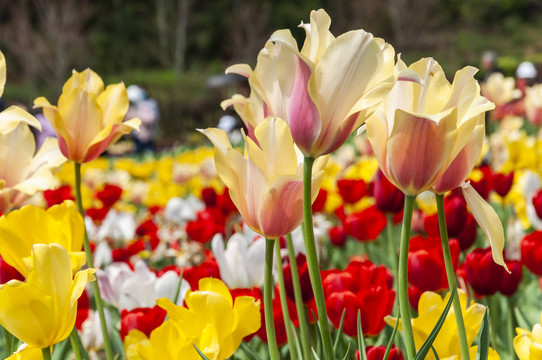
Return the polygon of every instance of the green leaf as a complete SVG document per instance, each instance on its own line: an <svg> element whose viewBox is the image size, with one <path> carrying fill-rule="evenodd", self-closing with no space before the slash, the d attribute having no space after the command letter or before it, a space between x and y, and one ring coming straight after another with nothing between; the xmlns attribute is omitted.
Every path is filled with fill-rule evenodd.
<svg viewBox="0 0 542 360"><path fill-rule="evenodd" d="M489 324L488 309L486 308L482 324L480 331L478 343L478 350L476 356L476 360L487 360L489 351L489 333L490 329Z"/></svg>
<svg viewBox="0 0 542 360"><path fill-rule="evenodd" d="M244 341L242 341L240 345L241 350L245 353L250 360L260 360L260 358L256 352Z"/></svg>
<svg viewBox="0 0 542 360"><path fill-rule="evenodd" d="M361 317L361 312L362 311L358 310L357 318L357 322L358 342L358 346L360 354L360 359L363 360L367 360L366 351L365 347L366 348L365 344L362 330Z"/></svg>
<svg viewBox="0 0 542 360"><path fill-rule="evenodd" d="M348 343L348 346L345 354L343 358L343 360L347 360L348 358L349 353L351 345L351 343Z"/></svg>
<svg viewBox="0 0 542 360"><path fill-rule="evenodd" d="M397 320L394 327L393 331L387 345L386 350L384 355L383 360L388 360L392 345L393 345L394 339L397 333L398 329L399 322L400 316L400 312L398 312L397 316Z"/></svg>
<svg viewBox="0 0 542 360"><path fill-rule="evenodd" d="M333 347L334 353L337 353L338 348L340 339L341 339L342 331L344 323L346 308L343 311L341 318L339 327L336 336Z"/></svg>
<svg viewBox="0 0 542 360"><path fill-rule="evenodd" d="M316 360L320 360L320 358L316 352L314 348L315 347L311 347L311 349Z"/></svg>
<svg viewBox="0 0 542 360"><path fill-rule="evenodd" d="M435 357L435 360L440 360L440 359L436 350L432 345L431 348Z"/></svg>
<svg viewBox="0 0 542 360"><path fill-rule="evenodd" d="M414 360L423 360L431 348L434 341L443 325L447 315L451 307L453 299L456 293L456 289L455 288L451 291L449 299L444 309L435 326L422 346L414 358Z"/></svg>
<svg viewBox="0 0 542 360"><path fill-rule="evenodd" d="M180 291L182 284L183 279L184 269L182 269L180 274L178 283L176 289L176 291L174 295L173 303L176 304L177 304L178 299Z"/></svg>
<svg viewBox="0 0 542 360"><path fill-rule="evenodd" d="M320 339L320 341L317 341L316 344L316 350L313 347L313 353L316 351L317 353L321 353L321 347L323 343L323 340L322 333L319 321L315 321L317 333L316 335L317 339ZM312 310L311 310L314 319L317 319L317 317L314 311Z"/></svg>
<svg viewBox="0 0 542 360"><path fill-rule="evenodd" d="M200 356L203 360L209 360L198 348L194 343L193 345L194 347Z"/></svg>
<svg viewBox="0 0 542 360"><path fill-rule="evenodd" d="M291 320L292 319L289 319L291 326L295 349L292 349L292 346L288 347L290 348L290 351L296 351L298 358L299 359L303 359L301 345L300 341L299 336L293 323Z"/></svg>

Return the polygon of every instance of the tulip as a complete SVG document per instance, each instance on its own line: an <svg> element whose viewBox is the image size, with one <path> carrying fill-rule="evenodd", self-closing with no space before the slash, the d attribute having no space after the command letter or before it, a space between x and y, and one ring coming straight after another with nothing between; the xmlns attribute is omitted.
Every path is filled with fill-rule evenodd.
<svg viewBox="0 0 542 360"><path fill-rule="evenodd" d="M346 234L350 235L360 241L374 241L386 226L387 222L386 216L378 210L374 205L357 213L349 215L343 221Z"/></svg>
<svg viewBox="0 0 542 360"><path fill-rule="evenodd" d="M363 198L367 193L367 186L365 182L361 179L342 179L337 181L337 185L338 191L340 195L343 199L345 203L353 204L357 202Z"/></svg>
<svg viewBox="0 0 542 360"><path fill-rule="evenodd" d="M103 153L110 144L114 143L123 135L139 129L141 121L136 118L123 122L124 117L128 109L129 102L124 83L113 84L104 89L104 84L101 78L89 68L80 73L74 70L71 78L64 84L61 95L58 101L58 106L51 105L47 99L40 97L34 100L34 108L43 108L43 113L55 130L57 135L61 152L69 159L77 163L90 162Z"/></svg>
<svg viewBox="0 0 542 360"><path fill-rule="evenodd" d="M542 125L542 85L539 84L532 87L527 88L526 91L524 103L525 110L525 114L528 120L533 124L538 126Z"/></svg>
<svg viewBox="0 0 542 360"><path fill-rule="evenodd" d="M54 189L46 190L42 193L47 203L47 207L51 207L51 206L60 204L66 200L70 200L74 201L75 199L70 185L64 185Z"/></svg>
<svg viewBox="0 0 542 360"><path fill-rule="evenodd" d="M295 143L306 157L316 157L331 153L340 147L354 129L360 126L382 100L382 96L390 90L394 81L394 49L382 40L362 30L350 31L335 38L329 30L331 19L324 10L311 11L310 24L299 25L306 30L306 37L301 51L289 30L277 30L260 53L254 71L246 64L235 65L227 69L227 73L234 72L248 77L251 88L256 94L247 99L241 117L250 109L252 113L261 111L257 101L263 102L263 112L267 115L281 117L288 122ZM239 94L230 102L239 104Z"/></svg>
<svg viewBox="0 0 542 360"><path fill-rule="evenodd" d="M521 260L524 265L532 272L537 275L542 276L542 231L538 230L530 234L525 236L521 241Z"/></svg>
<svg viewBox="0 0 542 360"><path fill-rule="evenodd" d="M516 328L517 335L514 339L513 343L516 354L520 360L533 360L542 358L542 315L541 317L541 323L535 324L531 332L520 328Z"/></svg>
<svg viewBox="0 0 542 360"><path fill-rule="evenodd" d="M383 360L386 352L386 346L367 346L366 349L367 360ZM390 350L388 360L404 360L403 356L399 348L397 348L393 345ZM360 350L356 350L356 360L360 360L359 351Z"/></svg>
<svg viewBox="0 0 542 360"><path fill-rule="evenodd" d="M0 127L0 158L2 158L2 165L0 169L0 213L6 213L14 207L20 205L31 196L40 191L47 190L55 184L54 171L63 164L66 160L58 149L58 143L56 139L48 138L36 153L36 148L34 136L29 128L25 123L21 122L9 132L2 132ZM0 113L0 123L3 117Z"/></svg>
<svg viewBox="0 0 542 360"><path fill-rule="evenodd" d="M241 214L245 222L250 228L268 238L275 238L288 234L300 225L303 219L302 192L303 184L302 175L302 167L296 152L288 126L284 120L269 117L255 128L255 135L260 147L252 139L246 138L245 151L244 156L232 148L225 132L221 130L211 128L200 131L210 139L215 146L215 163L219 176L229 189L231 198ZM327 158L317 159L313 172L312 201L316 198L324 173L323 171Z"/></svg>
<svg viewBox="0 0 542 360"><path fill-rule="evenodd" d="M312 286L311 286L307 263L305 254L299 252L296 257L296 264L297 266L299 279L301 287L301 292L303 303L307 304L314 299L314 296ZM284 279L285 283L286 294L290 300L295 301L295 297L293 284L291 264L289 263L283 266Z"/></svg>
<svg viewBox="0 0 542 360"><path fill-rule="evenodd" d="M516 261L505 261L506 265L510 265L511 271L507 273L499 266L492 261L490 247L483 249L476 249L467 255L465 261L465 268L467 280L477 294L487 296L493 295L498 291L508 296L513 295L517 289L522 276L520 263Z"/></svg>
<svg viewBox="0 0 542 360"><path fill-rule="evenodd" d="M262 286L264 281L265 241L263 237L259 236L254 239L247 234L236 233L231 236L226 245L226 249L224 249L224 242L222 237L219 233L213 238L211 246L219 268L221 278L230 289L241 288L251 288L255 286Z"/></svg>
<svg viewBox="0 0 542 360"><path fill-rule="evenodd" d="M121 312L120 329L120 335L123 340L131 330L136 329L142 332L147 336L156 328L162 324L167 314L165 310L156 305L151 308L137 308L130 310L123 309Z"/></svg>
<svg viewBox="0 0 542 360"><path fill-rule="evenodd" d="M496 193L500 196L504 198L509 192L510 191L514 181L514 172L511 172L507 175L499 173L493 175L493 186Z"/></svg>
<svg viewBox="0 0 542 360"><path fill-rule="evenodd" d="M414 331L414 338L417 350L420 348L431 332L449 300L450 292L443 298L439 294L432 292L424 292L420 299L418 307L418 317L411 320ZM436 352L441 359L460 355L459 338L455 322L453 307L448 312L441 330L432 344ZM467 307L467 295L461 290L459 290L459 296L466 329L467 342L472 345L479 332L486 309L486 307L476 303L472 302ZM386 321L390 326L395 326L397 319L387 316ZM436 359L430 350L427 359ZM403 329L400 322L399 330Z"/></svg>
<svg viewBox="0 0 542 360"><path fill-rule="evenodd" d="M391 183L384 175L380 169L376 172L375 178L373 192L377 209L384 213L398 213L403 210L404 202L404 193Z"/></svg>
<svg viewBox="0 0 542 360"><path fill-rule="evenodd" d="M87 283L94 280L94 269L88 269L77 272L72 278L72 266L69 255L63 247L57 244L37 244L32 247L31 263L25 283L15 280L0 286L0 324L8 331L31 347L42 348L47 348L67 338L73 329L75 322L77 310L77 300L81 295Z"/></svg>
<svg viewBox="0 0 542 360"><path fill-rule="evenodd" d="M205 278L201 280L199 286L200 290L188 293L186 297L186 307L176 306L170 301L166 299L159 299L157 304L168 312L168 320L152 331L149 338L139 330L132 330L125 339L125 346L127 359L191 359L195 360L200 358L193 346L197 346L208 359L222 360L232 356L244 337L257 331L260 327L260 302L249 296L239 296L234 301L227 287L218 279Z"/></svg>
<svg viewBox="0 0 542 360"><path fill-rule="evenodd" d="M0 218L0 254L4 260L22 274L27 276L27 266L25 261L31 254L33 245L57 243L67 251L71 259L73 273L80 269L86 262L85 254L82 250L84 233L84 221L77 211L75 204L69 200L60 205L56 205L46 210L32 205L28 205L18 210L13 211Z"/></svg>
<svg viewBox="0 0 542 360"><path fill-rule="evenodd" d="M457 72L452 85L448 82L440 65L431 58L425 58L411 65L409 69L416 72L422 79L421 83L399 80L385 98L380 108L366 121L368 138L372 146L381 168L387 178L407 195L416 195L434 186L454 160L473 137L473 133L483 135L483 115L485 111L492 109L494 105L479 95L479 87L473 77L477 69L468 66ZM404 71L406 66L400 59L397 66L399 71ZM460 155L469 158L471 151L465 151ZM474 139L472 145L477 145Z"/></svg>
<svg viewBox="0 0 542 360"><path fill-rule="evenodd" d="M487 80L482 87L482 94L487 98L498 106L504 105L521 96L521 92L517 89L515 89L515 81L513 77L505 77L502 73L496 72L491 74Z"/></svg>

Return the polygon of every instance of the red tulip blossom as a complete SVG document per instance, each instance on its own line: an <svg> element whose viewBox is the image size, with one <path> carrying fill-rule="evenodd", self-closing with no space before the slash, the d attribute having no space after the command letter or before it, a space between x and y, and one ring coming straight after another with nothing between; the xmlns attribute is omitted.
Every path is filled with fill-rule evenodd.
<svg viewBox="0 0 542 360"><path fill-rule="evenodd" d="M533 273L539 276L542 276L542 231L538 230L524 237L521 242L521 259L523 264Z"/></svg>
<svg viewBox="0 0 542 360"><path fill-rule="evenodd" d="M404 193L389 181L384 175L380 169L376 172L373 189L373 195L375 199L377 209L384 213L399 213L403 209L404 203Z"/></svg>
<svg viewBox="0 0 542 360"><path fill-rule="evenodd" d="M116 185L109 184L105 184L104 189L96 193L96 197L101 201L104 207L110 209L121 197L123 189Z"/></svg>
<svg viewBox="0 0 542 360"><path fill-rule="evenodd" d="M365 182L361 179L357 180L353 179L342 179L337 181L338 191L345 203L353 204L357 202L363 198L367 193L367 187Z"/></svg>
<svg viewBox="0 0 542 360"><path fill-rule="evenodd" d="M336 246L341 247L346 243L346 233L344 227L345 226L339 225L337 226L331 227L328 231L329 237L332 244Z"/></svg>
<svg viewBox="0 0 542 360"><path fill-rule="evenodd" d="M327 199L327 191L324 189L320 189L318 194L315 200L312 205L312 211L315 212L321 212L324 210Z"/></svg>
<svg viewBox="0 0 542 360"><path fill-rule="evenodd" d="M387 221L386 216L375 207L377 206L372 206L368 208L356 213L347 216L344 220L344 225L345 231L348 235L352 236L360 241L371 241L376 239L381 232L386 227Z"/></svg>
<svg viewBox="0 0 542 360"><path fill-rule="evenodd" d="M18 280L24 283L25 277L21 274L13 267L4 261L2 257L0 255L0 285L6 283L11 280Z"/></svg>
<svg viewBox="0 0 542 360"><path fill-rule="evenodd" d="M506 196L510 190L513 184L514 178L514 172L512 172L508 174L507 175L499 173L493 175L493 186L496 193L502 197Z"/></svg>
<svg viewBox="0 0 542 360"><path fill-rule="evenodd" d="M42 193L47 203L48 208L54 205L60 204L66 200L70 200L75 201L75 198L69 185L63 185L56 189L50 190L46 190Z"/></svg>
<svg viewBox="0 0 542 360"><path fill-rule="evenodd" d="M377 346L379 347L371 346L367 346L366 349L367 360L383 360L386 350L386 346ZM403 356L399 348L396 348L394 344L390 351L389 355L388 360L404 360ZM359 350L356 350L355 356L356 360L360 360Z"/></svg>
<svg viewBox="0 0 542 360"><path fill-rule="evenodd" d="M532 199L532 202L538 218L542 219L542 188L535 193L535 194Z"/></svg>
<svg viewBox="0 0 542 360"><path fill-rule="evenodd" d="M121 320L120 335L123 341L125 337L131 330L136 329L144 333L145 335L149 336L152 331L163 323L167 313L166 311L157 305L152 308L136 308L129 311L124 308L121 312Z"/></svg>
<svg viewBox="0 0 542 360"><path fill-rule="evenodd" d="M301 287L301 293L303 302L307 303L314 299L314 296L311 283L305 254L299 253L296 257L296 261L298 269L298 273ZM295 301L294 290L293 288L292 277L290 262L283 266L283 270L285 286L286 294L290 300Z"/></svg>

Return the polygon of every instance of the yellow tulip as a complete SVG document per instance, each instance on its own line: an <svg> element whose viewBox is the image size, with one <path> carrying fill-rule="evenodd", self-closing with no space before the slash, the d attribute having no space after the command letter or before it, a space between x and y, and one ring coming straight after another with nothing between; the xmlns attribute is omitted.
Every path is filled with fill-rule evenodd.
<svg viewBox="0 0 542 360"><path fill-rule="evenodd" d="M117 141L121 136L139 128L141 121L136 118L123 122L124 117L128 109L129 103L126 89L123 83L113 84L104 89L104 84L101 78L89 68L80 73L74 70L71 78L64 84L61 95L58 101L58 106L52 106L46 98L40 97L34 100L34 108L43 108L43 113L55 130L59 140L59 145L62 152L68 159L80 163L92 161L100 155L111 144Z"/></svg>
<svg viewBox="0 0 542 360"><path fill-rule="evenodd" d="M86 263L86 256L82 250L84 235L84 221L78 212L75 204L71 201L67 201L61 204L53 206L47 210L32 205L28 205L18 210L13 211L0 218L0 254L5 261L25 276L27 275L27 266L24 260L30 257L33 245L38 244L47 244L56 243L63 247L68 253L71 259L73 274Z"/></svg>
<svg viewBox="0 0 542 360"><path fill-rule="evenodd" d="M532 123L538 126L542 125L542 84L539 84L532 87L527 88L526 91L524 104L525 108L525 114L528 120Z"/></svg>
<svg viewBox="0 0 542 360"><path fill-rule="evenodd" d="M491 74L487 80L482 86L482 94L487 98L498 106L502 106L511 101L521 97L521 91L515 88L515 79L512 77L505 77L502 73L496 72Z"/></svg>
<svg viewBox="0 0 542 360"><path fill-rule="evenodd" d="M238 296L234 302L228 289L221 280L209 278L204 278L199 281L199 291L188 292L185 297L186 307L176 306L168 299L164 298L157 300L158 305L168 311L168 320L154 330L148 339L142 332L132 329L125 339L126 356L128 360L150 359L163 360L175 359L192 360L197 360L201 359L193 346L197 346L200 351L211 360L220 360L228 358L233 355L244 337L257 331L261 327L260 301L248 296Z"/></svg>
<svg viewBox="0 0 542 360"><path fill-rule="evenodd" d="M69 255L63 247L57 244L44 245L39 244L32 247L31 265L28 272L27 282L12 280L5 284L0 286L0 324L7 330L30 347L41 348L47 348L67 338L74 327L77 310L77 300L81 295L87 283L94 280L95 269L89 269L77 272L73 279L71 270L72 266Z"/></svg>
<svg viewBox="0 0 542 360"><path fill-rule="evenodd" d="M7 360L43 360L42 350L38 348L26 347L23 349L21 349L6 359Z"/></svg>
<svg viewBox="0 0 542 360"><path fill-rule="evenodd" d="M520 360L529 360L542 359L542 315L541 317L541 324L535 324L531 332L520 328L516 328L517 336L513 339L514 347L516 354Z"/></svg>
<svg viewBox="0 0 542 360"><path fill-rule="evenodd" d="M433 292L426 292L421 295L418 307L418 317L411 320L416 348L419 349L428 337L436 324L446 305L450 296L449 292L444 299L438 294ZM455 356L460 356L459 337L453 307L451 307L449 312L441 329L433 344L433 345L440 359ZM480 329L486 308L482 305L472 302L467 308L467 295L461 290L459 290L459 295L466 331L468 345L472 345ZM397 319L387 316L386 321L389 325L394 326ZM436 359L430 350L426 360L431 360ZM403 327L399 325L400 331Z"/></svg>
<svg viewBox="0 0 542 360"><path fill-rule="evenodd" d="M208 137L215 146L215 164L218 174L229 190L231 198L237 207L247 225L255 231L269 238L274 238L288 234L301 224L303 216L302 192L303 188L302 158L297 154L288 125L283 119L268 117L254 129L255 138L259 145L252 139L247 137L244 156L232 147L226 133L216 128L211 128L200 131ZM324 174L324 168L328 157L323 157L316 160L313 171L312 200L316 199Z"/></svg>
<svg viewBox="0 0 542 360"><path fill-rule="evenodd" d="M251 126L256 126L258 122L253 123L247 122L245 118L249 113L253 115L263 114L282 118L288 122L294 141L305 156L314 157L328 154L339 148L355 128L360 126L376 108L384 96L392 87L395 80L394 67L394 49L382 40L362 30L349 31L336 37L329 31L331 20L325 10L321 9L310 13L310 23L299 25L306 31L306 38L300 51L296 41L289 30L277 30L271 37L265 47L259 54L257 64L253 71L247 64L234 65L227 69L227 73L232 72L248 77L252 91L256 93L244 100L238 94L222 105L233 105L247 125L250 134ZM254 119L263 120L263 115Z"/></svg>
<svg viewBox="0 0 542 360"><path fill-rule="evenodd" d="M17 106L11 106L0 113L0 134L4 135L12 131L22 122L34 127L41 131L41 126L39 122L31 115L27 112ZM6 81L6 65L5 58L2 52L0 52L0 98L2 95L4 90L4 86Z"/></svg>

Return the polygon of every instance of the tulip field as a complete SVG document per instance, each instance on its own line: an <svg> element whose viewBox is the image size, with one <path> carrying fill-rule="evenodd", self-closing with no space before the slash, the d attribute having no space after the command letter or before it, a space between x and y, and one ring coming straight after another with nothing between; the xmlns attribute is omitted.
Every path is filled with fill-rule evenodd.
<svg viewBox="0 0 542 360"><path fill-rule="evenodd" d="M198 129L202 145L139 155L106 156L105 150L141 127L140 118L124 119L130 103L124 83L108 84L93 70L74 71L66 81L58 99L35 98L33 108L41 110L56 132L37 149L33 134L43 126L26 111L13 105L0 113L0 155L5 163L0 178L0 355L7 359L249 360L308 359L412 360L459 359L542 359L542 149L539 127L542 123L542 84L518 90L513 80L496 73L481 85L473 78L478 70L470 65L446 75L436 59L424 58L407 65L388 43L360 29L333 36L329 30L331 19L323 9L311 12L309 22L300 24L307 36L299 46L289 29L275 30L252 66L238 63L223 70L247 77L251 95L236 94L222 102L223 109L232 107L245 125L235 142L233 134L217 128ZM0 95L6 81L6 62L0 52Z"/></svg>

